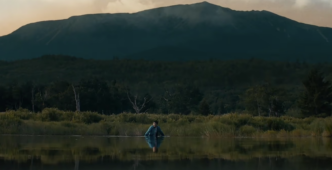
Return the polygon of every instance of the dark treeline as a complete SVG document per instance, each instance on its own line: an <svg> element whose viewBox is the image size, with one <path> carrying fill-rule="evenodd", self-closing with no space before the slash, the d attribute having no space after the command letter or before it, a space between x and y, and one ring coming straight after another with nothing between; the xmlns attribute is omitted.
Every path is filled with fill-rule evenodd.
<svg viewBox="0 0 332 170"><path fill-rule="evenodd" d="M206 61L170 62L116 59L104 61L98 60L88 60L65 56L45 56L37 59L25 60L10 62L0 62L0 111L15 110L22 108L37 112L45 108L54 107L62 110L83 111L94 111L104 114L116 114L124 112L170 114L168 113L183 114L223 114L233 112L247 112L254 115L267 116L279 116L283 115L296 116L330 116L332 112L331 85L329 81L331 75L327 74L332 68L332 64L310 64L303 62L282 62L258 60L259 59L227 61L212 60Z"/></svg>

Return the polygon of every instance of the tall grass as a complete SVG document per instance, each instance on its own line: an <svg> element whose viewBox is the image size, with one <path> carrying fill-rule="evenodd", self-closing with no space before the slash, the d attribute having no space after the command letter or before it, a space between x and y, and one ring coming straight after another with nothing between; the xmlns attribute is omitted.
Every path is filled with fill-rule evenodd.
<svg viewBox="0 0 332 170"><path fill-rule="evenodd" d="M167 115L149 114L137 114L125 113L117 115L111 115L107 116L92 112L78 112L63 111L53 108L48 108L39 113L32 113L27 110L10 111L0 114L0 134L7 134L45 135L109 135L132 136L142 136L154 120L158 120L161 127L166 135L175 136L193 136L216 137L297 137L320 136L328 137L332 136L332 118L307 118L303 119L290 117L257 117L246 114L228 114L217 116L180 115L172 114Z"/></svg>

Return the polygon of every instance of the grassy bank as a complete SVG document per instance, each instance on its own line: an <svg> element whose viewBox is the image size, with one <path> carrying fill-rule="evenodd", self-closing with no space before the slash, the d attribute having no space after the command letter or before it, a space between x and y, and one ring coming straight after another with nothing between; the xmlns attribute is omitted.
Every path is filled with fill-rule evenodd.
<svg viewBox="0 0 332 170"><path fill-rule="evenodd" d="M332 137L332 118L307 118L303 119L288 117L256 117L245 114L227 114L219 116L174 115L176 114L165 115L149 114L123 114L106 116L91 112L83 112L79 113L63 111L50 108L44 110L40 113L32 113L27 110L10 111L0 114L0 134L44 135L109 135L132 136L142 136L151 124L153 120L158 120L161 127L166 135L175 136L193 136L216 137L308 137L315 136Z"/></svg>

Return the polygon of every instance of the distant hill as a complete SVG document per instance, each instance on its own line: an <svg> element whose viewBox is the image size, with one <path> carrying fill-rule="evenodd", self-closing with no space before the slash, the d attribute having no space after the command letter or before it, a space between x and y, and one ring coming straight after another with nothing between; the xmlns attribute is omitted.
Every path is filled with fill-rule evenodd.
<svg viewBox="0 0 332 170"><path fill-rule="evenodd" d="M127 58L157 60L201 60L213 58L228 59L261 58L271 60L301 60L319 62L332 61L332 29L303 24L277 15L267 11L237 11L204 2L190 5L179 5L148 10L132 14L98 14L70 17L69 19L54 21L47 21L29 24L6 36L0 37L0 60L12 60L36 58L46 54L63 54L86 58L100 59Z"/></svg>

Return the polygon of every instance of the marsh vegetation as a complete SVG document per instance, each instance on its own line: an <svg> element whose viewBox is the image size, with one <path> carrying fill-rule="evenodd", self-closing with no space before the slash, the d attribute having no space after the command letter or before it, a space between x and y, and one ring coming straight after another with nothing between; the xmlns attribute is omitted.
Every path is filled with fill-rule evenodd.
<svg viewBox="0 0 332 170"><path fill-rule="evenodd" d="M0 114L0 134L7 134L44 135L94 135L105 136L109 135L128 136L143 136L145 132L154 120L158 120L162 128L166 135L176 136L217 137L310 137L328 137L332 135L332 117L322 118L309 117L307 118L295 118L286 116L278 117L272 117L254 116L247 114L238 114L234 113L217 116L184 115L172 114L167 115L155 114L134 114L126 113L115 115L103 115L92 112L81 112L61 111L57 109L49 108L39 113L32 113L27 110L10 111Z"/></svg>

